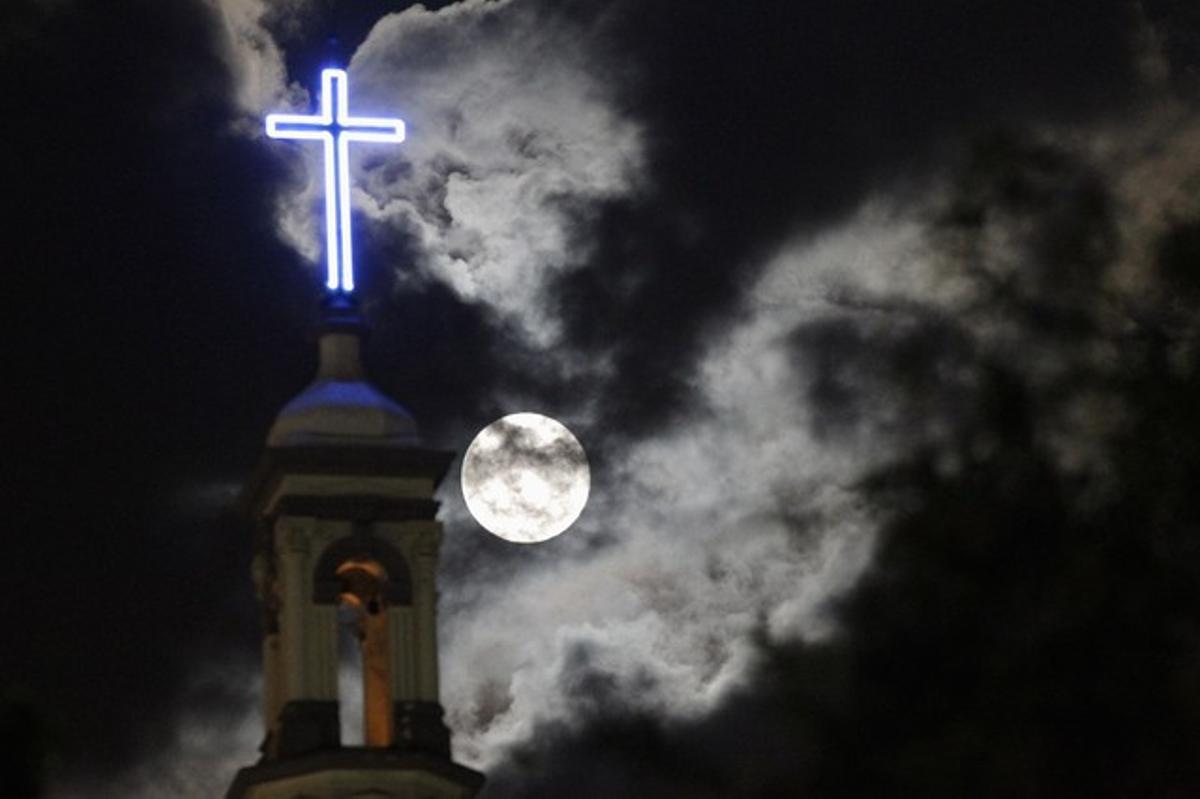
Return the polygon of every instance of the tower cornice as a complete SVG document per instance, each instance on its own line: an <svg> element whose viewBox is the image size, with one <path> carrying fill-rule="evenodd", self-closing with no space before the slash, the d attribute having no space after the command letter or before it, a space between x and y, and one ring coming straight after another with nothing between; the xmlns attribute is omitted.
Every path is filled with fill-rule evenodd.
<svg viewBox="0 0 1200 799"><path fill-rule="evenodd" d="M239 496L238 507L243 516L261 519L277 496L282 482L290 475L337 475L341 477L374 477L427 479L436 487L444 479L455 456L455 452L419 447L393 448L389 447L331 446L309 446L305 447L267 447ZM356 492L360 498L365 495L361 490Z"/></svg>

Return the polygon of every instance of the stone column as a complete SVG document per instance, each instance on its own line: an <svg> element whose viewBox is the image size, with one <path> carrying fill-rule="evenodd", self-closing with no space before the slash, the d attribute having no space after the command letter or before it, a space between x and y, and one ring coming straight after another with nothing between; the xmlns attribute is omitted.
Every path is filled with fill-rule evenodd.
<svg viewBox="0 0 1200 799"><path fill-rule="evenodd" d="M393 607L388 610L391 647L391 676L392 694L395 701L416 699L416 655L417 645L413 622L414 612L411 607Z"/></svg>
<svg viewBox="0 0 1200 799"><path fill-rule="evenodd" d="M417 670L416 675L416 694L418 699L436 703L439 699L437 643L436 596L436 569L438 549L438 540L435 533L427 537L423 536L415 550L414 577L414 605L416 629Z"/></svg>
<svg viewBox="0 0 1200 799"><path fill-rule="evenodd" d="M307 669L309 662L305 645L306 617L305 577L309 567L309 540L308 531L297 525L286 525L281 521L278 557L282 611L280 620L284 683L282 692L285 701L306 698L308 693Z"/></svg>
<svg viewBox="0 0 1200 799"><path fill-rule="evenodd" d="M281 599L279 655L283 662L283 691L275 749L278 756L287 756L340 745L336 675L336 606L318 606L313 603L311 520L289 520L281 520L276 550Z"/></svg>

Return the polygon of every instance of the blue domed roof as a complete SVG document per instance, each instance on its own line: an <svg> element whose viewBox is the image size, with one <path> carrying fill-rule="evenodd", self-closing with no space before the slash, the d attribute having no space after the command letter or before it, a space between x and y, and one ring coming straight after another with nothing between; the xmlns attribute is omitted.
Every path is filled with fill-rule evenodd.
<svg viewBox="0 0 1200 799"><path fill-rule="evenodd" d="M416 421L408 411L365 381L318 380L287 404L279 414L269 433L268 442L269 446L301 446L326 444L347 445L415 445L419 440Z"/></svg>
<svg viewBox="0 0 1200 799"><path fill-rule="evenodd" d="M348 446L412 446L419 443L417 424L409 411L385 395L365 379L359 358L359 338L356 332L332 331L322 336L319 349L320 359L317 379L282 409L268 434L268 445L275 447L325 445Z"/></svg>

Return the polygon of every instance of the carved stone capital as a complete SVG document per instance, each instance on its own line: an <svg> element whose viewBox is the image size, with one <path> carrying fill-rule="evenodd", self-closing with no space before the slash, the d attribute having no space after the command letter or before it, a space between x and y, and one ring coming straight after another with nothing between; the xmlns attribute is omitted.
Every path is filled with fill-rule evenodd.
<svg viewBox="0 0 1200 799"><path fill-rule="evenodd" d="M312 543L312 537L310 531L303 527L299 526L290 526L287 529L283 538L287 551L298 553L306 553L310 551Z"/></svg>

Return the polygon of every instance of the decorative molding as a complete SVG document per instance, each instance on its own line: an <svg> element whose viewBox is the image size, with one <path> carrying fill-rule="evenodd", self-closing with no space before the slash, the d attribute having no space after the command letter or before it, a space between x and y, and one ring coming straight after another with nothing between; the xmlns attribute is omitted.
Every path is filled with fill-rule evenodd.
<svg viewBox="0 0 1200 799"><path fill-rule="evenodd" d="M444 478L455 456L454 452L413 447L329 446L282 446L267 448L238 499L241 513L250 517L260 516L280 480L286 475L309 475L336 474L343 477L360 476L414 477L430 479L435 488Z"/></svg>
<svg viewBox="0 0 1200 799"><path fill-rule="evenodd" d="M311 543L310 531L300 526L290 526L287 530L285 535L286 549L291 552L300 553L306 553L310 551Z"/></svg>
<svg viewBox="0 0 1200 799"><path fill-rule="evenodd" d="M349 520L354 522L426 520L434 518L440 506L436 500L424 498L387 498L370 495L349 494L345 495L290 495L282 497L275 506L274 512L281 516L298 516L330 519Z"/></svg>

